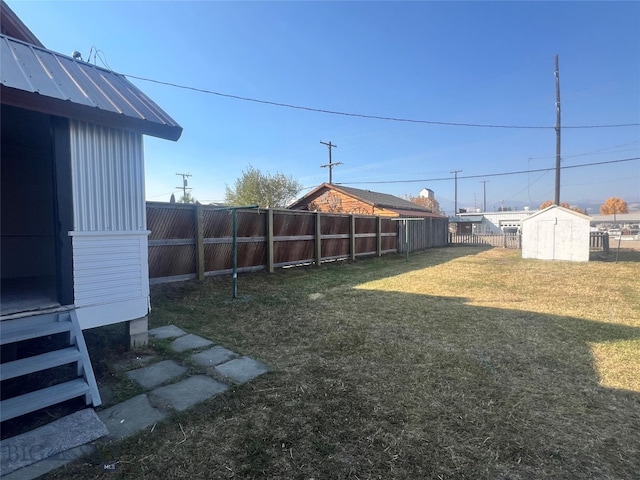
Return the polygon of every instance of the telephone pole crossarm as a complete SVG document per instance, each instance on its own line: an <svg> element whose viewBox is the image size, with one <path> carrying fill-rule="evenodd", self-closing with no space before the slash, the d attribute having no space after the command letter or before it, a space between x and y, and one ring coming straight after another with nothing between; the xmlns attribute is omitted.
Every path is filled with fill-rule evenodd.
<svg viewBox="0 0 640 480"><path fill-rule="evenodd" d="M184 190L183 191L183 199L186 199L186 196L187 190L191 190L192 188L188 186L188 182L187 178L192 176L191 174L183 173L176 173L177 176L181 176L183 181L183 185L175 188Z"/></svg>
<svg viewBox="0 0 640 480"><path fill-rule="evenodd" d="M329 163L327 164L321 165L321 168L328 168L329 170L329 184L332 184L332 171L335 166L340 165L343 163L341 162L332 162L332 148L337 148L337 145L333 144L332 143L331 141L327 142L320 141L321 144L327 145L329 152Z"/></svg>

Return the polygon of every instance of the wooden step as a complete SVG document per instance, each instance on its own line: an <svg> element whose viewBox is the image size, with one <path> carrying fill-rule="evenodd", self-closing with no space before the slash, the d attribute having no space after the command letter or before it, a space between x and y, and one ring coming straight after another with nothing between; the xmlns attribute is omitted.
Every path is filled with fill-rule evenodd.
<svg viewBox="0 0 640 480"><path fill-rule="evenodd" d="M10 321L0 322L0 345L18 342L65 332L71 332L72 326L71 321L57 321L42 323L37 323L29 325L19 324L24 320L12 320Z"/></svg>
<svg viewBox="0 0 640 480"><path fill-rule="evenodd" d="M82 356L79 350L74 346L45 353L10 362L5 363L0 366L0 380L2 381L21 376L71 363L80 361Z"/></svg>
<svg viewBox="0 0 640 480"><path fill-rule="evenodd" d="M16 417L81 396L86 395L91 391L85 379L79 378L71 381L59 384L29 393L8 399L0 402L0 421L4 421Z"/></svg>

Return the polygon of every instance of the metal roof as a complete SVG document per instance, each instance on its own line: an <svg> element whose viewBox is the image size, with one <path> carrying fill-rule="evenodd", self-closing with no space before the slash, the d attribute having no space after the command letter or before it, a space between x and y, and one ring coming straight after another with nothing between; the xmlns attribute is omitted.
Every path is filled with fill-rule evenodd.
<svg viewBox="0 0 640 480"><path fill-rule="evenodd" d="M5 35L0 35L1 83L1 103L40 112L133 131L171 140L178 140L183 128L123 75L16 39Z"/></svg>

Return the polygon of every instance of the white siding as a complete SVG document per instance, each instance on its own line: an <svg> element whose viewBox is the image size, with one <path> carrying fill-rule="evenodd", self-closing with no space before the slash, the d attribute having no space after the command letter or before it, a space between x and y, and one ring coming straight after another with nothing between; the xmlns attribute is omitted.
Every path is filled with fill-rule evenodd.
<svg viewBox="0 0 640 480"><path fill-rule="evenodd" d="M146 220L144 194L144 168L143 143L141 134L104 127L77 121L71 121L70 129L73 185L74 227L75 232L134 231L146 230Z"/></svg>
<svg viewBox="0 0 640 480"><path fill-rule="evenodd" d="M78 315L82 328L86 328L136 319L148 314L149 282L148 278L147 231L124 233L85 233L79 232L73 234L73 262L75 306L78 310Z"/></svg>
<svg viewBox="0 0 640 480"><path fill-rule="evenodd" d="M137 319L147 315L149 303L148 260L145 201L144 196L144 163L142 134L99 126L79 121L70 121L70 132L74 214L73 251L74 302L82 329Z"/></svg>

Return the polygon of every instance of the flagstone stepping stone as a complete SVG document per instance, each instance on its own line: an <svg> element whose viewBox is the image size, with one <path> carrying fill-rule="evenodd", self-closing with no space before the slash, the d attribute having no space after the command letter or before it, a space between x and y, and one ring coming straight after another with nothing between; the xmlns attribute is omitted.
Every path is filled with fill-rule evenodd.
<svg viewBox="0 0 640 480"><path fill-rule="evenodd" d="M108 429L110 437L117 438L122 438L130 436L146 428L151 426L165 418L165 414L152 407L146 395L141 394L137 396L104 410L97 412L98 416Z"/></svg>
<svg viewBox="0 0 640 480"><path fill-rule="evenodd" d="M187 334L185 331L173 325L166 325L149 330L148 334L154 337L163 339L168 338L173 338L183 336Z"/></svg>
<svg viewBox="0 0 640 480"><path fill-rule="evenodd" d="M126 374L129 378L145 388L149 389L162 384L170 380L181 376L186 373L187 369L172 360L166 360L142 368L126 372Z"/></svg>
<svg viewBox="0 0 640 480"><path fill-rule="evenodd" d="M266 365L249 357L242 357L237 359L231 360L215 367L215 371L224 376L238 383L244 383L265 373L269 370Z"/></svg>
<svg viewBox="0 0 640 480"><path fill-rule="evenodd" d="M153 390L149 395L155 395L170 402L173 407L180 412L192 406L227 390L228 386L207 376L201 375L196 375L176 383Z"/></svg>
<svg viewBox="0 0 640 480"><path fill-rule="evenodd" d="M199 336L192 334L188 334L173 341L170 345L171 349L178 352L183 352L185 351L213 345L213 342L209 340Z"/></svg>
<svg viewBox="0 0 640 480"><path fill-rule="evenodd" d="M225 362L237 356L236 353L221 346L217 346L192 355L191 359L200 365L207 367L212 367Z"/></svg>

